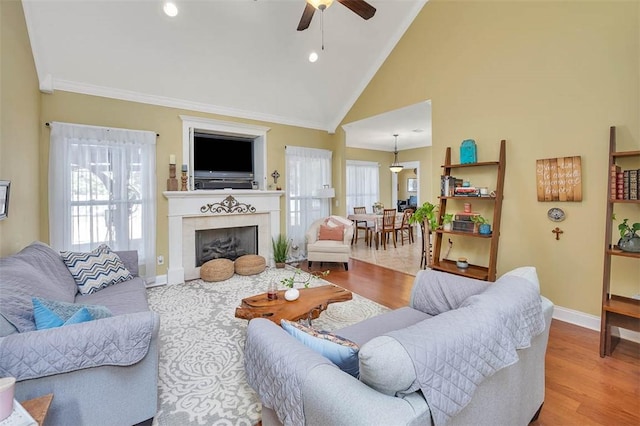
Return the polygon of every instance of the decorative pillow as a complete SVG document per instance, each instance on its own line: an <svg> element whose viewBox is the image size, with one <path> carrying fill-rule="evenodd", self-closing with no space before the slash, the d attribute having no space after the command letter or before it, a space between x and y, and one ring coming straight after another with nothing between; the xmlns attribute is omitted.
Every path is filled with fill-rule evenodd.
<svg viewBox="0 0 640 426"><path fill-rule="evenodd" d="M355 377L358 377L359 364L358 355L359 348L357 344L347 339L325 331L319 331L296 322L289 321L283 319L280 324L284 330L305 345L327 358L335 364L342 370Z"/></svg>
<svg viewBox="0 0 640 426"><path fill-rule="evenodd" d="M93 293L111 285L133 279L133 277L123 264L118 255L112 252L109 247L103 244L96 249L89 253L81 253L65 251L61 252L61 256L75 280L81 294L86 294Z"/></svg>
<svg viewBox="0 0 640 426"><path fill-rule="evenodd" d="M72 317L76 312L82 308L86 308L91 315L93 319L99 319L111 317L114 315L106 306L100 305L79 304L73 303L63 302L41 298L32 298L39 302L40 304L48 309L65 321Z"/></svg>
<svg viewBox="0 0 640 426"><path fill-rule="evenodd" d="M321 224L319 229L318 240L327 240L342 241L344 237L344 226L340 225L340 226L331 227L328 225Z"/></svg>
<svg viewBox="0 0 640 426"><path fill-rule="evenodd" d="M34 316L37 330L40 330L59 327L61 326L85 322L93 320L93 318L85 306L79 309L69 318L65 321L49 309L41 304L35 297L33 300Z"/></svg>

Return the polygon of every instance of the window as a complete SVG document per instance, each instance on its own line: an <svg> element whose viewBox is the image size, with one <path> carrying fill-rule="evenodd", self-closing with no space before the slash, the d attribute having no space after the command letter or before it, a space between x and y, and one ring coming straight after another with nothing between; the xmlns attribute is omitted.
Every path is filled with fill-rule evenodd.
<svg viewBox="0 0 640 426"><path fill-rule="evenodd" d="M155 279L155 221L156 213L155 134L151 132L86 126L63 123L52 123L49 170L49 222L51 246L59 250L89 251L104 243L114 250L138 250L141 273L150 282Z"/></svg>
<svg viewBox="0 0 640 426"><path fill-rule="evenodd" d="M380 201L379 188L379 164L374 162L347 160L346 165L346 194L347 214L353 214L353 207L366 206L368 214L373 212L373 204Z"/></svg>
<svg viewBox="0 0 640 426"><path fill-rule="evenodd" d="M313 221L330 214L330 198L316 198L317 191L327 185L331 186L331 170L332 152L328 150L286 146L286 192L287 236L293 243L293 249L289 256L293 258L303 258L305 254L305 233Z"/></svg>

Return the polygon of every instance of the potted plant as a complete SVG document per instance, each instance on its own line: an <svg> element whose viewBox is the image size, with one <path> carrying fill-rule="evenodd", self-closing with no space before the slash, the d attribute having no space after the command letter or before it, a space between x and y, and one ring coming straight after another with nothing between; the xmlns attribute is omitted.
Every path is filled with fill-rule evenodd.
<svg viewBox="0 0 640 426"><path fill-rule="evenodd" d="M446 213L442 215L442 224L443 230L447 231L451 231L452 230L454 214L448 213Z"/></svg>
<svg viewBox="0 0 640 426"><path fill-rule="evenodd" d="M413 224L417 223L422 226L424 223L428 223L430 231L437 229L437 218L436 213L439 207L429 202L425 202L422 206L418 207L410 218L408 223Z"/></svg>
<svg viewBox="0 0 640 426"><path fill-rule="evenodd" d="M330 271L328 270L320 272L309 272L307 278L300 280L295 279L300 275L301 271L297 269L292 276L285 278L281 280L281 284L290 289L286 290L284 296L287 301L297 300L299 296L299 290L293 286L297 283L303 284L304 288L308 288L311 280L319 278L320 276L324 276L328 275Z"/></svg>
<svg viewBox="0 0 640 426"><path fill-rule="evenodd" d="M432 262L432 256L431 245L432 233L437 227L437 218L436 213L439 207L429 202L426 202L416 209L409 219L409 224L419 224L421 228L423 240L423 257L426 261L426 266L430 266Z"/></svg>
<svg viewBox="0 0 640 426"><path fill-rule="evenodd" d="M640 252L640 237L637 233L640 229L640 223L636 222L631 225L629 225L627 217L618 225L618 229L620 233L620 239L618 242L618 246L622 251L633 252Z"/></svg>
<svg viewBox="0 0 640 426"><path fill-rule="evenodd" d="M290 248L290 243L284 234L280 234L277 238L272 238L273 255L275 264L277 268L283 268L287 259Z"/></svg>
<svg viewBox="0 0 640 426"><path fill-rule="evenodd" d="M474 232L475 232L479 233L483 235L487 235L491 234L491 226L487 221L482 215L471 216L471 220L474 222L475 226Z"/></svg>

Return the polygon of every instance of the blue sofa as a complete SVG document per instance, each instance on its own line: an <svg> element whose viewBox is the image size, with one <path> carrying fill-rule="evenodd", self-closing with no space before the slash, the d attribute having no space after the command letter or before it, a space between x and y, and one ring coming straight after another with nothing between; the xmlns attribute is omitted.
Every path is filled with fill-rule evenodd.
<svg viewBox="0 0 640 426"><path fill-rule="evenodd" d="M0 376L16 376L15 399L22 401L51 393L55 394L46 419L47 426L64 425L134 425L153 418L157 412L158 350L159 315L149 310L144 280L138 276L138 257L135 251L115 252L133 277L90 294L81 294L74 279L59 253L44 243L34 242L16 254L0 259ZM104 318L55 328L35 330L32 297L59 302L86 305L108 310Z"/></svg>

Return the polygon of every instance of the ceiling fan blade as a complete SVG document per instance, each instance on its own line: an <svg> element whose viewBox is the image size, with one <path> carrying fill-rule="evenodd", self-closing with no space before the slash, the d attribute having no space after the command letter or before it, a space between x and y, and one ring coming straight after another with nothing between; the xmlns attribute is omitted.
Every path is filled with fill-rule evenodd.
<svg viewBox="0 0 640 426"><path fill-rule="evenodd" d="M305 3L305 8L304 10L298 26L296 31L302 31L308 28L312 19L313 16L316 9L310 4L309 3Z"/></svg>
<svg viewBox="0 0 640 426"><path fill-rule="evenodd" d="M374 16L376 12L376 9L364 0L336 0L364 19L367 20Z"/></svg>

